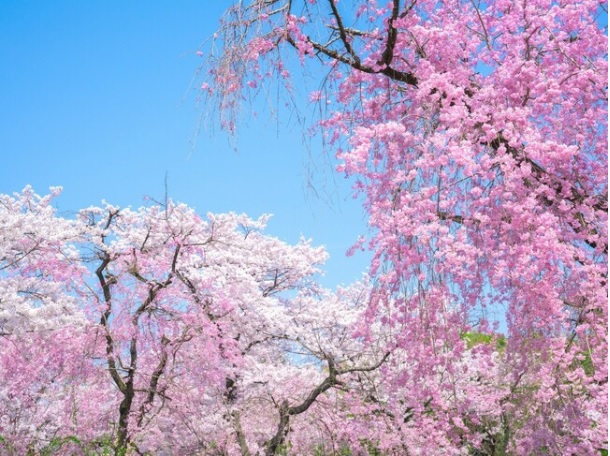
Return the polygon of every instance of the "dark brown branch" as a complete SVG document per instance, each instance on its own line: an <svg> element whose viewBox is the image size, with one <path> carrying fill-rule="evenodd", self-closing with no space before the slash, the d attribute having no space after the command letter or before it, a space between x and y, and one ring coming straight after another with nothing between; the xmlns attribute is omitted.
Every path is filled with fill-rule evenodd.
<svg viewBox="0 0 610 456"><path fill-rule="evenodd" d="M271 335L262 339L258 340L251 341L242 351L242 355L244 355L249 352L250 349L255 346L262 343L272 340L294 340L287 335L283 334L278 334L276 335Z"/></svg>
<svg viewBox="0 0 610 456"><path fill-rule="evenodd" d="M332 387L342 384L337 377L345 374L357 372L369 372L378 369L388 358L390 354L388 351L379 362L372 366L360 367L338 370L332 357L326 356L328 368L328 376L317 386L310 392L306 399L296 406L289 406L288 401L284 400L279 407L279 420L277 430L273 437L265 443L266 451L266 456L274 456L281 445L282 445L289 430L289 424L290 416L301 414L308 410L320 395Z"/></svg>
<svg viewBox="0 0 610 456"><path fill-rule="evenodd" d="M360 30L348 27L343 27L344 32L348 35L353 36L367 36L367 32ZM339 31L339 27L330 25L332 26L328 26L330 29L334 30Z"/></svg>
<svg viewBox="0 0 610 456"><path fill-rule="evenodd" d="M348 373L359 372L370 372L375 370L379 368L388 358L390 356L390 352L386 352L380 361L374 365L366 367L359 367L340 370L337 371L337 375L343 375Z"/></svg>
<svg viewBox="0 0 610 456"><path fill-rule="evenodd" d="M530 165L532 171L531 176L535 181L552 189L558 199L570 202L574 206L581 204L590 199L589 195L580 190L573 185L571 185L567 196L563 194L564 190L563 185L560 179L554 176L533 160L525 155L523 151L510 145L507 139L503 137L502 133L499 133L497 137L487 144L496 152L503 146L508 154L514 159L517 166L520 167L524 164ZM579 211L575 216L579 226L574 228L575 233L580 233L584 231L589 235L593 236L597 235L597 230L591 226L584 218ZM607 214L608 210L607 196L607 189L604 194L595 196L596 203L591 206L595 211L601 212ZM597 242L591 239L584 239L585 243L593 248L597 248ZM551 206L556 203L545 197L541 202L547 206ZM603 253L607 255L607 242L603 246Z"/></svg>
<svg viewBox="0 0 610 456"><path fill-rule="evenodd" d="M405 83L409 85L417 87L418 83L418 79L413 73L409 72L405 73L406 72L399 71L387 66L380 72L383 74L394 80Z"/></svg>
<svg viewBox="0 0 610 456"><path fill-rule="evenodd" d="M237 438L240 450L242 456L250 456L250 452L247 443L246 438L241 425L240 413L237 411L232 412L232 416L234 420L234 424Z"/></svg>
<svg viewBox="0 0 610 456"><path fill-rule="evenodd" d="M0 266L0 271L11 267L15 265L25 258L26 257L33 252L37 250L40 245L40 241L38 241L32 248L23 253L19 256L19 253L16 254L17 258L16 258L11 262L1 267ZM7 258L2 258L1 261L3 261Z"/></svg>
<svg viewBox="0 0 610 456"><path fill-rule="evenodd" d="M393 0L393 6L391 16L388 21L388 35L385 48L380 63L388 67L391 63L394 56L394 50L396 43L398 33L396 29L393 25L393 22L397 19L399 12L400 4L400 0Z"/></svg>
<svg viewBox="0 0 610 456"><path fill-rule="evenodd" d="M288 281L290 277L289 274L290 271L280 272L280 269L275 269L274 274L273 282L271 285L264 289L262 293L264 297L270 296L271 295L278 291L281 291L281 286Z"/></svg>
<svg viewBox="0 0 610 456"><path fill-rule="evenodd" d="M140 317L149 307L155 300L159 292L171 284L175 273L177 260L180 250L180 244L175 249L172 261L172 269L165 280L161 283L149 280L140 275L137 269L137 259L135 255L135 250L133 251L134 259L134 263L130 269L130 273L139 280L145 283L149 286L148 295L144 301L136 310L132 318L132 324L134 327L134 333L130 341L129 352L130 360L126 378L124 381L124 387L121 391L123 394L123 398L119 406L119 417L117 441L117 454L129 445L129 438L128 434L129 418L135 393L134 387L135 375L137 370L138 354L138 328ZM152 397L148 403L148 399L144 402L140 417L138 419L138 425L141 424L147 406L154 400L154 396L158 393L157 389L158 381L164 370L167 360L167 355L164 349L161 360L151 379L152 391ZM149 399L151 396L151 391L149 391Z"/></svg>
<svg viewBox="0 0 610 456"><path fill-rule="evenodd" d="M158 385L160 378L164 372L167 362L168 357L166 348L170 341L164 336L161 337L161 357L157 366L153 372L149 384L148 394L145 401L141 404L137 424L140 427L145 416L153 402L158 391Z"/></svg>
<svg viewBox="0 0 610 456"><path fill-rule="evenodd" d="M417 86L418 81L415 75L409 72L407 73L397 70L387 66L380 70L376 70L370 67L363 65L358 58L358 60L341 55L336 51L327 47L308 38L309 42L315 50L325 55L330 58L346 64L359 71L370 74L382 74L389 77L394 80L399 82L403 82L409 85ZM288 36L286 38L288 43L297 49L297 45L292 37Z"/></svg>
<svg viewBox="0 0 610 456"><path fill-rule="evenodd" d="M117 369L117 365L114 353L114 341L111 335L109 325L109 319L112 312L112 297L110 288L115 280L107 281L104 276L104 272L111 260L108 254L105 254L103 261L96 270L96 275L101 286L106 306L100 318L100 325L104 328L106 343L106 357L110 375L115 384L122 393L125 391L126 386L123 379Z"/></svg>
<svg viewBox="0 0 610 456"><path fill-rule="evenodd" d="M199 295L198 290L189 278L184 275L181 271L176 269L175 272L176 276L187 288L196 304L198 304L212 322L216 322L217 318L210 310L208 303L203 301Z"/></svg>
<svg viewBox="0 0 610 456"><path fill-rule="evenodd" d="M395 81L416 87L418 83L418 79L413 73L400 71L391 67L395 47L397 39L397 31L393 24L394 20L407 14L414 4L406 7L404 12L400 13L400 0L394 0L391 15L388 21L388 34L385 49L379 62L384 68L379 70L363 64L349 43L348 34L352 32L345 27L333 1L329 0L333 15L337 21L337 28L342 41L349 55L343 55L331 48L312 40L308 37L308 41L315 50L329 58L350 66L355 70L370 74L382 74ZM559 197L575 205L580 204L589 199L588 195L573 185L569 189L567 196L562 194L563 190L561 181L557 177L553 176L537 163L517 148L511 147L500 133L497 138L486 144L496 151L503 145L509 154L514 158L518 166L526 163L532 168L532 178L542 184L548 185L555 193ZM596 196L592 207L595 211L608 212L607 191L602 195ZM588 235L595 236L597 232L596 228L591 228L583 217L577 217L580 228L576 228L576 232L588 232ZM456 223L462 224L464 220L459 216L450 216L446 214L438 214L442 220L450 219ZM584 240L592 248L597 248L597 242L591 239ZM289 34L286 39L289 44L296 48L297 44ZM474 93L470 87L463 91L469 98ZM604 243L602 251L607 255L607 243ZM547 205L553 205L552 201L542 201Z"/></svg>
<svg viewBox="0 0 610 456"><path fill-rule="evenodd" d="M340 14L339 13L334 0L328 0L334 17L336 21L340 37L343 44L345 48L355 62L360 62L360 58L357 56L352 47L347 36L345 28Z"/></svg>
<svg viewBox="0 0 610 456"><path fill-rule="evenodd" d="M437 215L440 220L449 220L453 222L461 225L464 221L463 217L459 215L453 215L448 213L444 211L437 211Z"/></svg>
<svg viewBox="0 0 610 456"><path fill-rule="evenodd" d="M286 413L291 416L300 414L306 411L316 400L318 396L326 391L336 384L338 372L337 371L334 362L331 357L327 359L329 372L328 376L316 387L312 390L308 396L301 404L290 407L286 410Z"/></svg>
<svg viewBox="0 0 610 456"><path fill-rule="evenodd" d="M98 267L95 272L102 289L103 296L106 307L100 318L100 325L104 328L106 343L106 357L110 374L112 379L119 390L123 393L126 388L125 382L118 371L114 350L114 341L111 335L109 325L109 319L112 312L112 300L111 287L116 281L115 277L107 281L104 274L111 261L110 255L106 252L102 252L101 257L102 262ZM108 229L119 213L115 211L110 211L103 230ZM106 242L103 234L101 237L102 243Z"/></svg>
<svg viewBox="0 0 610 456"><path fill-rule="evenodd" d="M171 270L166 279L162 282L150 281L139 274L136 264L134 259L134 266L130 269L130 273L139 280L149 285L148 295L146 299L138 308L134 314L133 320L135 325L141 314L146 311L155 299L160 290L167 287L172 283L174 275L176 272L176 267L177 261L181 247L179 244L174 251Z"/></svg>

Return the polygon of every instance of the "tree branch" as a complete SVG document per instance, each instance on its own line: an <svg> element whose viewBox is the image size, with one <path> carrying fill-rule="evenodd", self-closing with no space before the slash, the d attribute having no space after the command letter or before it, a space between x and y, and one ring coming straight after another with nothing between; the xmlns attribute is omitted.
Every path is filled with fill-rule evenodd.
<svg viewBox="0 0 610 456"><path fill-rule="evenodd" d="M355 62L360 62L360 58L356 54L353 49L347 37L346 31L340 14L339 13L334 0L328 0L334 17L336 21L340 37L343 44L345 48Z"/></svg>
<svg viewBox="0 0 610 456"><path fill-rule="evenodd" d="M145 401L141 404L139 414L137 421L137 426L140 427L145 416L153 402L157 393L158 385L161 376L164 372L167 362L168 357L166 349L167 346L171 341L164 336L161 337L161 357L151 376L149 384L148 394Z"/></svg>
<svg viewBox="0 0 610 456"><path fill-rule="evenodd" d="M116 358L114 352L114 341L111 334L109 326L109 319L112 312L112 301L111 286L117 281L114 277L107 281L104 273L111 261L110 255L103 251L102 262L98 267L95 272L101 287L106 306L100 318L100 325L104 328L106 344L106 358L108 365L110 376L121 393L125 393L126 389L126 385L117 368ZM117 216L118 212L110 212L106 223L104 229L108 229L114 218ZM106 236L102 235L102 242L103 244Z"/></svg>
<svg viewBox="0 0 610 456"><path fill-rule="evenodd" d="M388 67L391 63L393 59L394 53L394 49L396 44L397 36L397 31L393 24L394 20L398 17L400 5L400 0L393 0L393 6L391 16L388 21L388 35L385 48L381 59L380 63Z"/></svg>
<svg viewBox="0 0 610 456"><path fill-rule="evenodd" d="M520 167L524 164L528 164L532 171L531 175L535 181L552 189L558 199L570 202L574 206L582 204L591 197L571 184L568 197L563 194L564 189L563 184L560 179L554 176L533 160L525 155L523 151L510 145L507 139L503 137L501 132L496 138L487 144L496 152L503 146L508 154L514 159L517 166ZM573 228L576 233L580 233L584 231L593 236L597 235L597 230L586 221L579 211L575 216L579 226L578 228ZM608 212L607 191L601 195L597 195L593 198L596 202L591 206L593 210L607 214ZM584 239L585 243L593 248L597 248L597 242L590 239ZM545 198L543 203L548 206L552 206L554 202ZM607 242L603 244L603 253L607 255L608 247Z"/></svg>
<svg viewBox="0 0 610 456"><path fill-rule="evenodd" d="M246 438L241 425L240 413L237 411L235 411L231 414L234 420L234 424L237 438L240 450L242 456L250 456L250 452L247 443Z"/></svg>
<svg viewBox="0 0 610 456"><path fill-rule="evenodd" d="M275 455L281 444L282 445L289 430L289 422L290 416L301 414L308 410L320 395L335 385L343 384L336 377L355 372L369 372L378 369L388 358L390 354L388 351L379 362L371 366L360 367L338 370L335 365L334 359L330 356L325 356L327 363L329 372L327 377L309 393L308 397L299 404L295 406L289 406L288 401L284 400L280 405L278 410L280 415L277 430L275 434L270 440L265 443L266 451L267 456Z"/></svg>
<svg viewBox="0 0 610 456"><path fill-rule="evenodd" d="M410 72L404 73L406 72L399 71L387 66L380 70L376 70L370 67L363 65L360 61L353 58L348 58L340 54L336 51L312 40L308 36L307 40L315 50L331 58L347 65L359 71L370 74L382 74L389 77L393 80L406 83L408 85L417 86L418 80L414 74ZM286 41L294 47L298 48L297 44L292 37L287 36Z"/></svg>

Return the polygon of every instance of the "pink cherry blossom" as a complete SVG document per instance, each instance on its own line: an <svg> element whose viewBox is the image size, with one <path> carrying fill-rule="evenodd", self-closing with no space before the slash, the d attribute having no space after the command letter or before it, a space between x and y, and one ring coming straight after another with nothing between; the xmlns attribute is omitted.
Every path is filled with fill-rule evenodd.
<svg viewBox="0 0 610 456"><path fill-rule="evenodd" d="M333 1L252 1L235 6L226 15L222 31L243 37L245 42L274 33L278 51L259 56L256 72L288 64L291 53L322 86L328 104L315 125L339 160L339 171L356 179L355 192L363 198L371 229L367 245L373 252L371 298L356 333L365 338L384 333L391 355L371 398L360 397L339 422L348 423L337 439L356 445L364 440L390 454L429 454L432 447L440 454L596 454L607 447L607 71L606 6L595 1L551 2L545 0L478 2L460 0L379 2L360 0L349 6ZM211 66L218 70L234 62L232 43L226 43ZM229 76L240 88L251 76L251 66ZM488 342L471 346L463 341L475 333ZM231 116L235 106L219 106L224 116ZM247 18L248 33L233 17ZM366 426L356 426L356 416L366 417ZM491 349L501 337L503 349ZM367 244L359 239L355 249Z"/></svg>

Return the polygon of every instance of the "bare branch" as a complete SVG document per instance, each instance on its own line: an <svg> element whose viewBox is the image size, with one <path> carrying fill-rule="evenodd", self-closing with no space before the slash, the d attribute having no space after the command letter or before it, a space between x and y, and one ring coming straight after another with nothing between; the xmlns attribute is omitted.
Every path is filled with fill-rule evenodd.
<svg viewBox="0 0 610 456"><path fill-rule="evenodd" d="M416 76L411 72L406 73L387 66L380 70L376 70L368 66L364 65L358 60L348 58L340 54L336 51L327 47L308 38L308 41L314 49L330 58L342 63L346 64L359 71L370 74L382 74L396 81L405 83L412 86L417 86L418 81ZM288 43L297 49L297 44L292 37L288 36L286 39Z"/></svg>
<svg viewBox="0 0 610 456"><path fill-rule="evenodd" d="M345 29L343 23L341 15L339 13L334 0L328 0L334 17L336 21L341 40L345 48L352 58L354 62L360 63L360 58L356 54L353 49L350 43Z"/></svg>

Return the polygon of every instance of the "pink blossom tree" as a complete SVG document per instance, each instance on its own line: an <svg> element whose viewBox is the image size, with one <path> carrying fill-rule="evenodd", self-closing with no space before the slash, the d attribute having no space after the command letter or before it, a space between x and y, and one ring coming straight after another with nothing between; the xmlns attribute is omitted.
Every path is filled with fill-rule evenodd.
<svg viewBox="0 0 610 456"><path fill-rule="evenodd" d="M241 420L243 404L238 399L256 384L257 371L266 370L261 364L290 370L281 345L298 339L299 335L291 314L287 292L316 292L312 278L325 258L325 252L303 241L294 247L260 233L266 218L255 220L233 214L210 215L206 222L185 206L171 204L164 208L157 206L136 211L111 207L87 209L81 215L89 228L88 233L98 264L95 274L98 280L97 290L92 296L92 305L100 315L100 338L104 339L106 364L119 393L117 439L117 448L135 447L154 452L165 446L168 451L210 450L247 444ZM264 440L266 421L258 423Z"/></svg>
<svg viewBox="0 0 610 456"><path fill-rule="evenodd" d="M0 454L24 454L38 450L41 442L60 444L64 437L72 435L94 439L103 427L96 419L91 420L80 412L103 398L108 389L96 376L97 370L91 365L87 335L88 322L80 299L83 295L87 270L80 261L79 249L82 230L76 222L57 217L50 201L62 190L56 187L51 195L40 197L29 187L16 197L0 194Z"/></svg>
<svg viewBox="0 0 610 456"><path fill-rule="evenodd" d="M5 454L69 453L104 448L118 454L274 454L288 445L303 452L313 451L324 440L311 435L312 424L329 414L325 406L355 375L376 371L389 357L380 344L374 350L352 334L365 306L369 286L357 284L333 293L319 287L314 280L328 254L304 239L292 246L263 233L268 216L254 220L238 214L208 214L205 220L184 204L152 205L136 210L108 205L83 209L74 221L58 216L51 205L52 195L40 198L29 188L17 196L0 195L2 228L0 289L2 320L0 387L0 447Z"/></svg>
<svg viewBox="0 0 610 456"><path fill-rule="evenodd" d="M236 3L224 16L202 89L218 105L222 126L234 132L246 94L259 91L273 76L294 97L291 54L312 73L318 72L320 88L309 97L319 104L321 116L315 126L340 162L339 171L357 179L356 191L364 195L371 231L367 246L375 252L371 270L375 285L363 325L383 320L402 361L384 380L384 397L374 397L382 406L378 412L397 425L396 437L377 437L384 448L422 455L434 444L448 454L470 451L479 454L592 454L607 447L607 74L606 3L538 0L481 2L470 0L409 0L340 2L336 0L254 0ZM498 331L506 333L506 346L500 351L493 349ZM467 339L475 333L491 340L470 348Z"/></svg>

